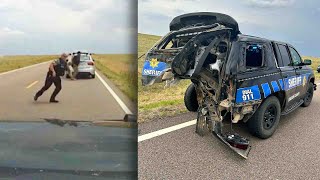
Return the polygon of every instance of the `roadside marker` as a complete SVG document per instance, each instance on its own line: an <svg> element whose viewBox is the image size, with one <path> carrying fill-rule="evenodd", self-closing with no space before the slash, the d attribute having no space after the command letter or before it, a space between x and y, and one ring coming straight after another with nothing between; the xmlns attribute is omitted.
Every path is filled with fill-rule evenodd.
<svg viewBox="0 0 320 180"><path fill-rule="evenodd" d="M152 138L166 134L170 132L171 132L190 126L196 124L196 119L183 123L166 128L156 131L146 134L138 136L138 142L144 141Z"/></svg>
<svg viewBox="0 0 320 180"><path fill-rule="evenodd" d="M125 104L117 95L112 89L103 79L98 73L97 71L95 72L97 76L99 79L111 94L121 107L123 109L126 114L134 114L131 111Z"/></svg>
<svg viewBox="0 0 320 180"><path fill-rule="evenodd" d="M34 81L34 82L27 86L26 88L30 88L31 87L37 83L38 83L38 81Z"/></svg>

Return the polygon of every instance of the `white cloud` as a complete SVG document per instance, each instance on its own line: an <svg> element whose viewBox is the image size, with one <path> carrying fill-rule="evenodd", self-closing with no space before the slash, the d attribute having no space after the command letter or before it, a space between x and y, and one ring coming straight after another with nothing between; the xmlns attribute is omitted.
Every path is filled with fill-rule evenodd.
<svg viewBox="0 0 320 180"><path fill-rule="evenodd" d="M255 7L268 8L285 7L292 5L294 2L294 0L246 0L246 2L247 4Z"/></svg>
<svg viewBox="0 0 320 180"><path fill-rule="evenodd" d="M11 29L8 27L2 27L4 28L0 28L0 37L2 37L2 38L7 36L20 35L24 35L25 33L23 31Z"/></svg>
<svg viewBox="0 0 320 180"><path fill-rule="evenodd" d="M241 30L241 24L245 23L254 25L265 26L267 21L262 18L266 15L258 13L254 13L259 10L252 9L250 13L233 5L231 2L224 1L202 0L187 0L189 1L182 0L178 0L174 1L170 0L160 0L162 1L154 0L147 0L149 1L140 0L139 3L138 19L139 17L138 26L138 32L154 34L162 35L169 30L169 24L172 19L177 16L182 14L194 12L217 12L227 14L234 18L238 22ZM259 14L253 17L251 13ZM156 29L161 29L161 33ZM161 27L159 26L161 23Z"/></svg>
<svg viewBox="0 0 320 180"><path fill-rule="evenodd" d="M71 46L74 44L81 46L91 46L96 48L105 49L105 47L101 47L101 41L109 41L112 45L112 41L117 41L112 48L113 53L116 48L121 52L127 51L129 42L124 39L133 34L125 28L132 28L132 24L130 24L128 20L133 13L129 6L135 1L129 0L97 0L93 1L89 0L57 0L53 1L49 0L21 0L17 1L7 0L0 0L0 37L6 37L7 41L0 42L0 50L2 45L6 50L9 44L20 47L24 44L33 44L28 40L38 43L42 43L49 49L60 49L64 46ZM22 33L27 34L23 40L12 36L15 32L17 34ZM1 29L3 27L10 27L10 33L5 29ZM56 47L58 42L62 42L61 47ZM38 49L31 47L25 47L32 49ZM51 44L50 48L47 44ZM105 50L107 54L108 49Z"/></svg>

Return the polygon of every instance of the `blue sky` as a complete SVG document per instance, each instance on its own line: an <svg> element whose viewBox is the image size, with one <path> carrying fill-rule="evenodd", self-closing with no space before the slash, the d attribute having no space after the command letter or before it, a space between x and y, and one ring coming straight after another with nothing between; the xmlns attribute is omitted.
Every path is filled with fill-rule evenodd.
<svg viewBox="0 0 320 180"><path fill-rule="evenodd" d="M158 35L164 35L168 32L170 21L176 16L186 13L203 11L224 13L230 15L238 22L240 30L243 34L247 34L277 40L287 42L296 47L300 54L305 55L320 57L320 1L312 0L303 0L305 1L294 0L210 0L139 0L138 21L138 32L142 33Z"/></svg>
<svg viewBox="0 0 320 180"><path fill-rule="evenodd" d="M75 50L86 50L97 53L135 53L136 49L135 45L137 29L136 24L136 5L137 1L131 0L51 0L21 0L17 1L7 0L0 0L0 55L29 54L59 54L65 51L69 52Z"/></svg>

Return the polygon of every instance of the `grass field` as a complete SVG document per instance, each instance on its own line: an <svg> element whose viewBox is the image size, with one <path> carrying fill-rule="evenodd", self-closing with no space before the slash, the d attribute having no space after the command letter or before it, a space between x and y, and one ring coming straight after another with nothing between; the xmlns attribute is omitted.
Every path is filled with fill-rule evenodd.
<svg viewBox="0 0 320 180"><path fill-rule="evenodd" d="M96 54L92 56L95 60L95 63L98 70L100 71L118 87L125 94L135 103L137 102L137 77L136 79L137 69L135 63L136 55L132 54Z"/></svg>
<svg viewBox="0 0 320 180"><path fill-rule="evenodd" d="M44 62L55 59L55 58L60 57L57 55L19 55L15 56L0 56L0 73L3 72L9 71L15 69L20 68L31 65L39 63Z"/></svg>
<svg viewBox="0 0 320 180"><path fill-rule="evenodd" d="M164 83L156 84L152 86L144 87L141 84L141 73L144 60L145 56L142 55L148 51L161 37L152 35L138 33L138 57L142 57L138 60L138 78L139 82L138 87L138 98L139 118L139 122L142 122L150 120L154 118L160 118L175 115L184 112L188 112L184 105L183 99L185 90L190 83L190 81L185 80L176 86L168 89L164 89ZM311 66L314 71L316 78L316 80L320 79L320 73L316 73L316 69L320 62L320 58L307 56L302 56L303 59L312 59L312 64Z"/></svg>

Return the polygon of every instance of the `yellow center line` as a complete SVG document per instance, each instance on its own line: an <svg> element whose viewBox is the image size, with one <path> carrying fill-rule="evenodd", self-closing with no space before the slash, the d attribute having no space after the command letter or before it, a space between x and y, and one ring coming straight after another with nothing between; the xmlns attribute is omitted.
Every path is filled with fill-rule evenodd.
<svg viewBox="0 0 320 180"><path fill-rule="evenodd" d="M26 88L30 88L31 87L37 83L38 83L38 81L34 81L34 82L27 86Z"/></svg>

